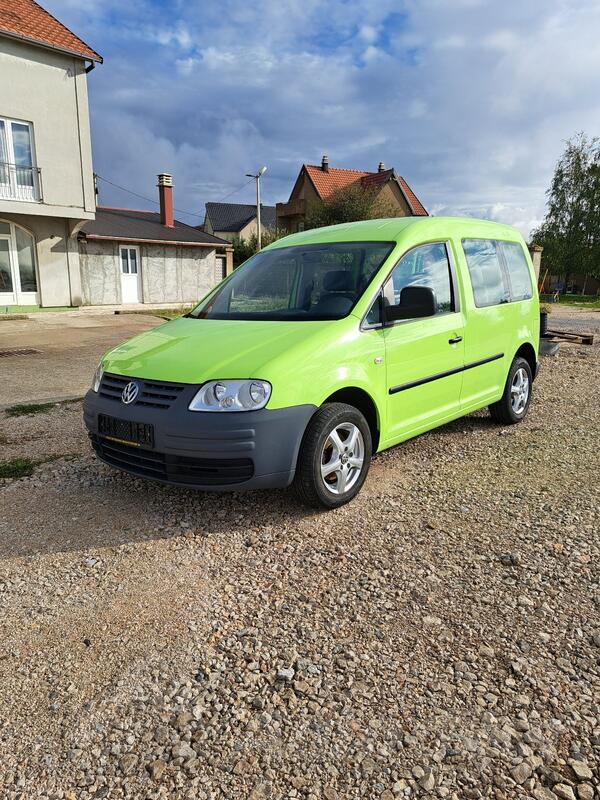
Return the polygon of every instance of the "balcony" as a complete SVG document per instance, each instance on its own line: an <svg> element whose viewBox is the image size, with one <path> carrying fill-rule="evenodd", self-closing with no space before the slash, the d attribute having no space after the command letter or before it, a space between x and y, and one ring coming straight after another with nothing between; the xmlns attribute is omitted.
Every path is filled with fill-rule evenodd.
<svg viewBox="0 0 600 800"><path fill-rule="evenodd" d="M305 215L306 211L306 202L303 198L298 200L286 203L276 203L276 214L278 219L281 217L287 217L299 215Z"/></svg>
<svg viewBox="0 0 600 800"><path fill-rule="evenodd" d="M36 167L22 166L11 163L0 161L0 200L11 200L29 202L42 202L42 192L41 169Z"/></svg>

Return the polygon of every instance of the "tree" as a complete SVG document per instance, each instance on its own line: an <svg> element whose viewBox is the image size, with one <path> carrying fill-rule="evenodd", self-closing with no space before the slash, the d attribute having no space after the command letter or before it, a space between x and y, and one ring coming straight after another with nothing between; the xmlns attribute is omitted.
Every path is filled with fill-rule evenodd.
<svg viewBox="0 0 600 800"><path fill-rule="evenodd" d="M232 243L233 247L233 267L237 267L258 252L258 239L255 232L247 239L234 238ZM262 231L261 240L261 244L263 248L285 235L285 232L278 231L271 229L267 229Z"/></svg>
<svg viewBox="0 0 600 800"><path fill-rule="evenodd" d="M559 160L547 195L548 199L546 216L543 222L532 234L532 242L544 247L544 263L550 273L564 276L565 287L571 274L600 277L600 138L590 138L581 133L566 143L565 151Z"/></svg>
<svg viewBox="0 0 600 800"><path fill-rule="evenodd" d="M390 203L385 203L379 199L377 191L365 189L359 186L349 186L334 193L331 197L314 202L309 207L305 222L305 229L324 227L324 226L370 219L397 216L397 209Z"/></svg>

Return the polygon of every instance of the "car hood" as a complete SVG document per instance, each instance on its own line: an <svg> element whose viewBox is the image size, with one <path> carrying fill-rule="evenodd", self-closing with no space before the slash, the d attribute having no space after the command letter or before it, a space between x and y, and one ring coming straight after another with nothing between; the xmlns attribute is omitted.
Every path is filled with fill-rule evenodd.
<svg viewBox="0 0 600 800"><path fill-rule="evenodd" d="M102 360L105 371L138 378L186 383L201 383L210 379L243 378L269 378L260 371L270 362L298 344L306 345L307 339L317 336L325 327L337 324L331 321L252 321L179 318L139 335L109 351Z"/></svg>

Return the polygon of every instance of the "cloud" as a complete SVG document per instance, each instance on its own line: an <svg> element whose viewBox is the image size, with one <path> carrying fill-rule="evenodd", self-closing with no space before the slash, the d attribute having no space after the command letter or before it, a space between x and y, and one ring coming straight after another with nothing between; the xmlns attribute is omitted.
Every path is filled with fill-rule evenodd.
<svg viewBox="0 0 600 800"><path fill-rule="evenodd" d="M403 175L430 210L490 217L515 224L526 233L543 215L546 188L565 140L577 131L600 132L600 104L596 101L600 54L596 41L600 23L598 0L535 0L494 3L489 0L388 0L258 0L206 0L202 3L159 0L90 0L83 7L78 0L45 0L48 8L105 57L105 63L89 75L95 169L103 176L153 198L157 172L168 169L174 173L176 206L202 214L205 201L217 200L245 183L245 173L265 163L270 167L262 183L265 202L287 200L301 162L317 162L326 151L332 165L375 170L380 159ZM140 203L103 185L101 201L123 205ZM247 186L230 200L251 203L254 188Z"/></svg>

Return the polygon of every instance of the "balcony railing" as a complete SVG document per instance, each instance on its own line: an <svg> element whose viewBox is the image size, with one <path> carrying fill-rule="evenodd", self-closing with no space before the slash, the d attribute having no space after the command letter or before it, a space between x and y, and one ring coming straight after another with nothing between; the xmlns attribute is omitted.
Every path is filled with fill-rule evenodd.
<svg viewBox="0 0 600 800"><path fill-rule="evenodd" d="M42 198L42 192L41 169L36 167L28 167L0 161L0 200L10 200L34 202L40 202Z"/></svg>
<svg viewBox="0 0 600 800"><path fill-rule="evenodd" d="M287 217L297 215L304 215L306 212L306 201L303 199L298 200L286 203L276 203L276 214L278 219L281 217Z"/></svg>

